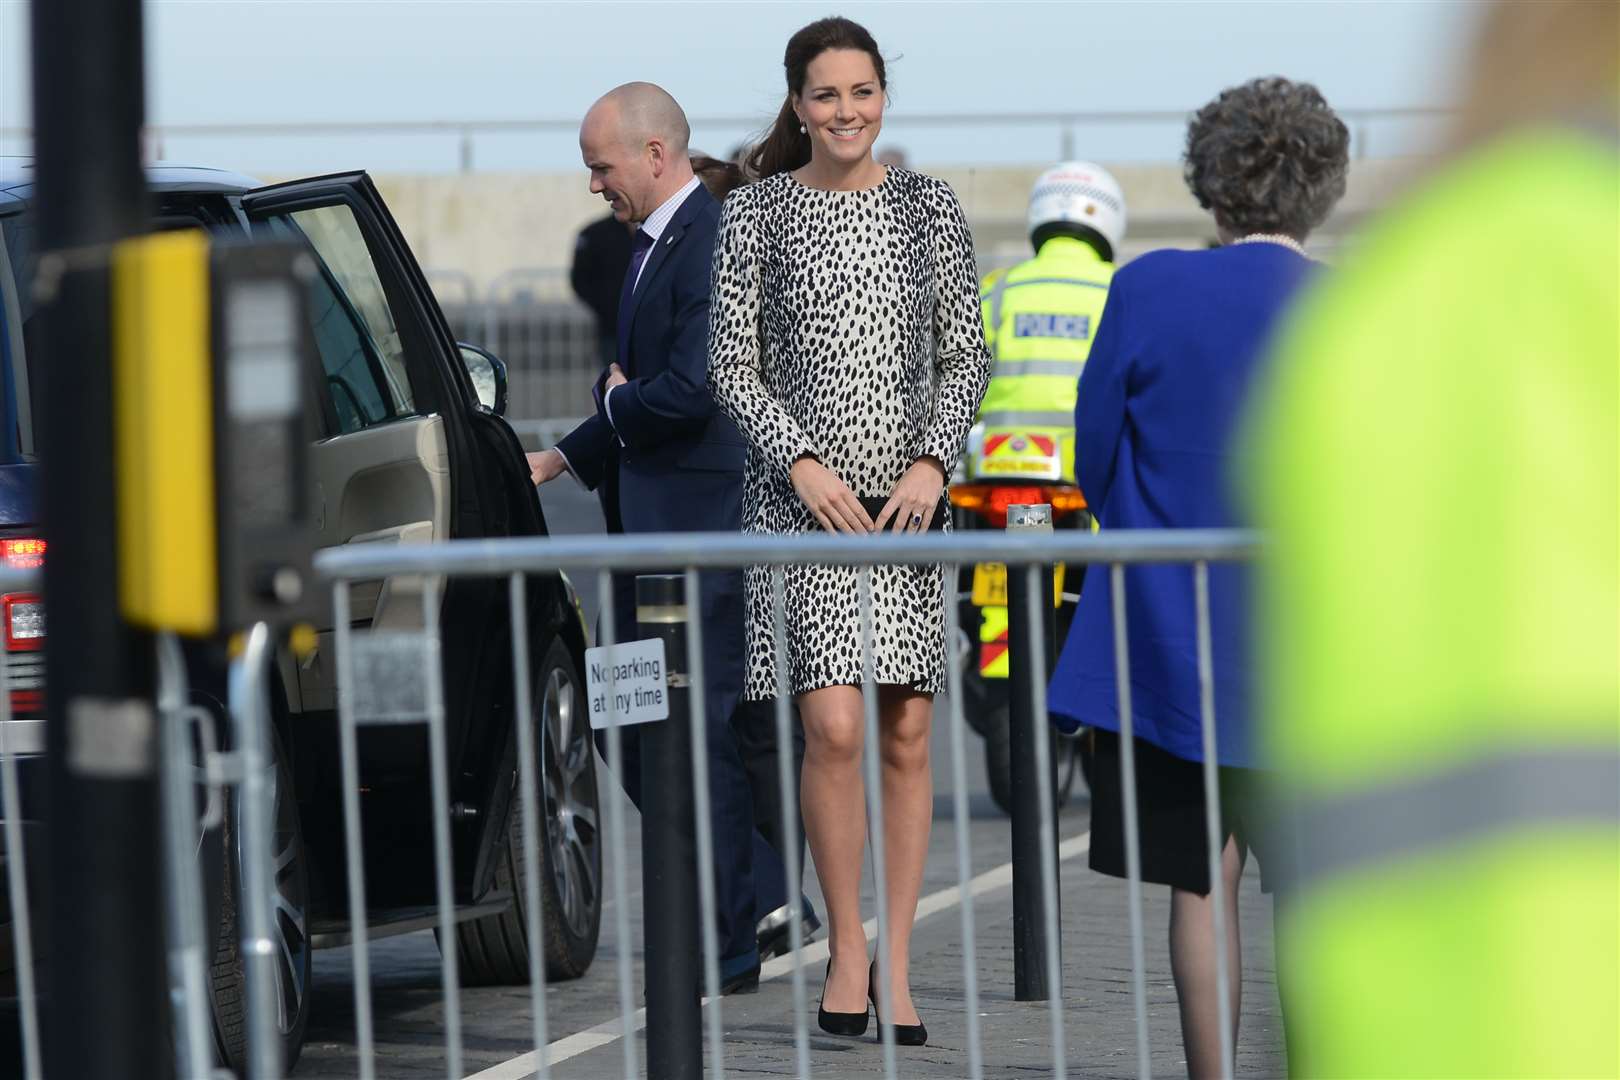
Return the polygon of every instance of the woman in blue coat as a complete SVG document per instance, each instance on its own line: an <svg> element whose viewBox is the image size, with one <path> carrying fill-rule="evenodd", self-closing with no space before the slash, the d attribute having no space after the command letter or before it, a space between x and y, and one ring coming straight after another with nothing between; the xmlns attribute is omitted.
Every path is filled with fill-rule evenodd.
<svg viewBox="0 0 1620 1080"><path fill-rule="evenodd" d="M1242 525L1224 485L1232 438L1268 333L1314 265L1304 254L1303 240L1326 217L1345 189L1348 131L1313 86L1268 77L1227 90L1197 113L1188 128L1185 178L1203 208L1212 211L1222 247L1205 251L1159 251L1138 258L1116 274L1080 384L1075 422L1077 480L1104 529L1217 528ZM1170 945L1190 1076L1220 1076L1221 1059L1203 776L1193 572L1188 566L1129 567L1125 592L1143 880L1172 887ZM1086 724L1093 762L1091 867L1114 876L1126 876L1110 575L1088 573L1074 622L1054 671L1049 697L1056 724L1067 731ZM1265 862L1243 776L1255 765L1248 742L1247 573L1239 567L1213 566L1210 581L1223 844L1222 863L1234 1046L1241 971L1236 913L1238 881L1249 849Z"/></svg>

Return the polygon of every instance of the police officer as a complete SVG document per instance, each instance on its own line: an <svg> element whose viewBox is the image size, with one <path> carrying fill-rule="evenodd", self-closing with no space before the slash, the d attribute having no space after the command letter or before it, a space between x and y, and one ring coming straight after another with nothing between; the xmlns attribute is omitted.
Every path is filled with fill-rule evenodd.
<svg viewBox="0 0 1620 1080"><path fill-rule="evenodd" d="M992 378L980 408L979 421L987 445L997 433L1025 436L1049 435L1061 449L1064 481L1073 484L1073 421L1078 380L1104 307L1118 249L1126 230L1126 203L1118 183L1104 168L1088 162L1071 160L1049 169L1036 181L1029 200L1028 229L1036 256L1009 269L992 272L982 283L981 296L986 337L993 359Z"/></svg>

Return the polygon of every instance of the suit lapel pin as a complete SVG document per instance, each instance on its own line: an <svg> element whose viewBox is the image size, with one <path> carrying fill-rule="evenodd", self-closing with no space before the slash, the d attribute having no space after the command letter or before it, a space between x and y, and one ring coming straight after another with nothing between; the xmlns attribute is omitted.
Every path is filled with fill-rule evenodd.
<svg viewBox="0 0 1620 1080"><path fill-rule="evenodd" d="M666 246L672 245L675 239L676 238L672 235L666 238Z"/></svg>

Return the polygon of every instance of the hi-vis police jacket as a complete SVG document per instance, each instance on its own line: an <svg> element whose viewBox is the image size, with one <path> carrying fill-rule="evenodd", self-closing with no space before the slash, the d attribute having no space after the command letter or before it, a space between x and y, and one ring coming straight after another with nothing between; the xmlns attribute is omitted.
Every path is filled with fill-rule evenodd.
<svg viewBox="0 0 1620 1080"><path fill-rule="evenodd" d="M1062 445L1063 479L1073 482L1073 421L1079 377L1096 332L1114 270L1088 243L1061 235L1048 240L1033 259L986 277L980 290L986 338L993 360L990 382L978 416L988 441L998 431L1027 435L1049 434Z"/></svg>

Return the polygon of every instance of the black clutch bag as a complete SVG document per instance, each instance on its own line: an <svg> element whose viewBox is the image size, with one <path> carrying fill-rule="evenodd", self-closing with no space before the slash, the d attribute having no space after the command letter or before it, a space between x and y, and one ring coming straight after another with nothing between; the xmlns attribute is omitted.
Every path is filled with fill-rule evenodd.
<svg viewBox="0 0 1620 1080"><path fill-rule="evenodd" d="M943 530L945 521L951 511L946 498L943 493L931 521L928 523L927 530L931 532ZM857 496L870 518L875 522L889 500L888 496L871 497ZM892 520L885 525L886 531L894 526Z"/></svg>

